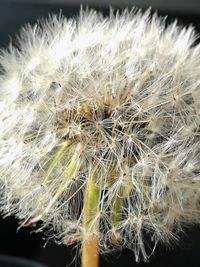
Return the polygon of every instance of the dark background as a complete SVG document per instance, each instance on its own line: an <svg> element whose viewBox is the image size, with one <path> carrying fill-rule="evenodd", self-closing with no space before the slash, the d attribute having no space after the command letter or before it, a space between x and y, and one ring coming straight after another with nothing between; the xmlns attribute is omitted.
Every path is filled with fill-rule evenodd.
<svg viewBox="0 0 200 267"><path fill-rule="evenodd" d="M173 21L174 18L178 18L180 23L184 25L193 24L197 32L200 32L200 0L138 0L134 1L124 0L123 2L119 0L84 1L74 0L69 1L65 0L17 0L0 0L0 47L6 47L10 39L14 37L22 25L28 22L32 24L36 23L38 17L45 17L50 13L59 13L62 9L62 13L67 16L73 16L78 14L80 2L84 4L102 11L106 15L109 10L109 5L120 8L127 6L131 7L134 5L144 8L151 6L162 15L168 15L168 22ZM0 218L0 254L16 256L34 260L44 264L50 267L64 267L71 262L76 255L76 251L72 246L68 248L64 246L54 244L50 242L44 247L46 243L42 234L31 233L31 229L21 229L17 232L18 222L13 218L8 218L4 219ZM196 227L185 228L185 234L181 234L179 245L169 248L159 245L154 255L150 258L149 263L135 263L133 253L125 250L121 253L116 253L112 256L100 257L100 267L135 266L141 267L144 266L149 267L153 266L174 267L196 267L200 266L200 228ZM80 260L72 263L71 267L80 266Z"/></svg>

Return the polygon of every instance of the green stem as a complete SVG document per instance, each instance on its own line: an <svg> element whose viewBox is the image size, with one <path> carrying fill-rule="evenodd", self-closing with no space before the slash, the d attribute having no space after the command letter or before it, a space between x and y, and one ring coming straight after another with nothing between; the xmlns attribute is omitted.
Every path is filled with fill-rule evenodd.
<svg viewBox="0 0 200 267"><path fill-rule="evenodd" d="M87 237L84 241L83 239L82 250L82 267L98 267L99 256L98 237L99 226L98 215L99 208L98 207L100 194L98 193L100 192L98 188L95 183L95 178L94 171L91 171L88 176L87 181L84 198L83 217L83 226L86 232Z"/></svg>

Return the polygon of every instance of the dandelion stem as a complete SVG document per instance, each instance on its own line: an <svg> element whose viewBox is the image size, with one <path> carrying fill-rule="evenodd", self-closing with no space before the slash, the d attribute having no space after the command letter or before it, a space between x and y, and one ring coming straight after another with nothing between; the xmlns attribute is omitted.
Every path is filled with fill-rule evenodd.
<svg viewBox="0 0 200 267"><path fill-rule="evenodd" d="M94 173L93 171L89 173L89 175L87 181L84 198L83 217L83 227L85 228L87 237L86 238L83 242L82 247L82 267L98 267L99 252L98 243L98 234L99 222L97 214L98 214L99 193L99 189L97 187L95 183L95 178Z"/></svg>

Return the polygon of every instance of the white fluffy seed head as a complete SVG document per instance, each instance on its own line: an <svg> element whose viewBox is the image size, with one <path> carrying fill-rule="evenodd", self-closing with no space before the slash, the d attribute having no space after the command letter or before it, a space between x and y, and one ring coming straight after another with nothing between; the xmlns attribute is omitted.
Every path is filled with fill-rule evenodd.
<svg viewBox="0 0 200 267"><path fill-rule="evenodd" d="M109 17L105 18L95 11L81 11L79 17L72 19L54 15L37 23L34 27L28 26L22 29L15 45L10 45L8 49L1 51L0 60L1 73L0 80L0 161L1 209L4 214L15 215L20 219L23 225L30 225L42 220L41 230L47 227L49 235L68 244L75 241L83 241L91 233L98 237L101 252L107 252L115 248L127 247L133 250L137 261L141 258L147 260L146 239L150 234L152 247L160 241L166 243L177 238L177 234L183 223L199 223L200 171L200 56L200 45L194 46L195 34L192 27L183 28L175 22L166 26L164 20L147 12L134 10L115 14L111 9ZM83 223L83 201L85 192L91 179L95 188L93 192L98 208L92 209L89 222ZM92 227L98 220L100 229Z"/></svg>

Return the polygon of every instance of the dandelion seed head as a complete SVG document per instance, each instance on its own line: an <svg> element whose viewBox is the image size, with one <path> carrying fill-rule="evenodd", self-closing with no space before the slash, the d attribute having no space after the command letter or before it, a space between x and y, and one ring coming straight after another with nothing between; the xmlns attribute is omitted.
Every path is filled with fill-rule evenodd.
<svg viewBox="0 0 200 267"><path fill-rule="evenodd" d="M52 15L46 20L38 21L34 27L28 25L22 29L16 43L1 51L0 102L0 166L1 174L0 179L1 193L0 204L2 213L6 215L14 215L21 220L21 225L28 226L42 222L38 232L46 229L47 235L58 241L67 244L85 240L91 233L98 237L101 253L127 247L134 251L136 260L147 260L149 256L147 249L147 236L151 237L152 252L158 242L168 243L176 241L184 223L199 223L200 171L200 85L199 81L200 61L199 57L200 45L194 45L196 36L192 26L185 28L175 22L166 26L164 19L152 14L134 9L130 11L126 10L120 14L111 11L107 18L93 10L80 12L78 18L68 19L63 16ZM93 180L94 199L97 207L91 210L86 228L84 223L83 206L84 193L88 190L89 179ZM98 231L94 226L99 221Z"/></svg>

